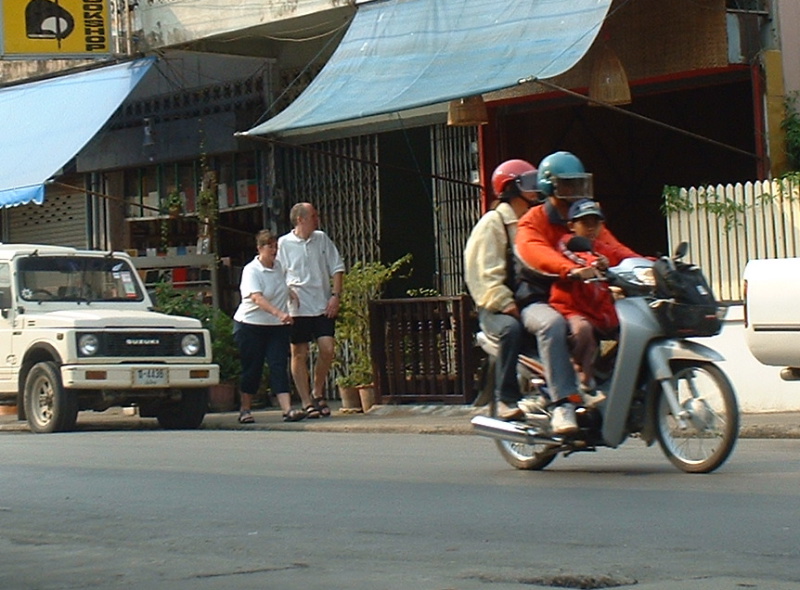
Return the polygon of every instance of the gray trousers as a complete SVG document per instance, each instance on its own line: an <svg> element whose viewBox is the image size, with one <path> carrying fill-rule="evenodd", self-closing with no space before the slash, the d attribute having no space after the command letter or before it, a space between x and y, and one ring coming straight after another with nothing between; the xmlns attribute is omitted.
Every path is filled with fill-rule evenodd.
<svg viewBox="0 0 800 590"><path fill-rule="evenodd" d="M570 351L567 338L568 334L568 324L566 319L546 302L537 302L526 306L521 312L522 322L526 330L536 336L539 355L544 367L551 400L555 401L577 392L577 377L571 360Z"/></svg>

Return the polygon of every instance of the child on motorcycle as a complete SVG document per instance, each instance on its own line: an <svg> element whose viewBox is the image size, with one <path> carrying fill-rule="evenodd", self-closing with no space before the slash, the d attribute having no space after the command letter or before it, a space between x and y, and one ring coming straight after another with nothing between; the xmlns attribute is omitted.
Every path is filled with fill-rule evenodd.
<svg viewBox="0 0 800 590"><path fill-rule="evenodd" d="M551 287L549 304L567 319L569 326L569 341L581 393L592 395L596 389L593 364L598 348L598 338L613 339L618 335L619 323L613 301L613 296L606 282L576 280L570 277L556 281ZM590 199L581 199L570 206L568 216L568 227L572 233L562 236L558 244L559 250L571 261L584 267L593 267L601 271L618 264L630 255L628 248L619 248L615 244L598 239L604 224L604 216L598 203ZM584 244L591 249L575 251L570 249L573 236L585 238Z"/></svg>

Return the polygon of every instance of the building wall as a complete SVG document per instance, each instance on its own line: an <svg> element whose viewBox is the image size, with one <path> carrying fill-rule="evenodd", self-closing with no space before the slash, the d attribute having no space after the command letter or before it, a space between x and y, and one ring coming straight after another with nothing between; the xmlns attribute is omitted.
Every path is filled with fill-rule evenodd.
<svg viewBox="0 0 800 590"><path fill-rule="evenodd" d="M348 0L274 0L266 2L254 2L250 0L227 0L223 4L216 0L152 0L139 3L138 10L139 21L144 34L143 42L145 50L180 44L234 32L240 33L259 26L268 25L305 17L322 15L323 22L325 12L333 9L351 7L352 3ZM289 36L293 26L286 25L281 35L275 38ZM254 41L258 34L253 33Z"/></svg>
<svg viewBox="0 0 800 590"><path fill-rule="evenodd" d="M778 20L780 44L782 53L784 82L787 92L793 92L800 91L800 4L795 0L774 0L775 12Z"/></svg>
<svg viewBox="0 0 800 590"><path fill-rule="evenodd" d="M56 59L24 60L6 60L0 59L0 84L6 84L14 82L24 81L28 79L53 74L65 70L79 67L93 63L96 60Z"/></svg>

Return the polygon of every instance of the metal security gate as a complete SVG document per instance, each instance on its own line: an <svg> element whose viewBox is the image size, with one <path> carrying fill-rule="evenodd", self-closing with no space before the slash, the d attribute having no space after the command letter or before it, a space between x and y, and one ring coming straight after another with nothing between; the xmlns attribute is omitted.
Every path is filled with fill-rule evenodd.
<svg viewBox="0 0 800 590"><path fill-rule="evenodd" d="M371 262L380 260L378 173L376 166L370 163L378 161L377 135L366 135L357 137L316 143L296 149L281 149L276 151L276 185L285 191L287 210L296 202L310 202L318 209L321 219L321 229L327 233L337 246L348 269L357 261Z"/></svg>
<svg viewBox="0 0 800 590"><path fill-rule="evenodd" d="M67 246L82 248L88 247L87 217L87 199L85 193L76 192L49 186L46 191L45 199L42 205L28 204L5 210L8 217L8 243L28 243Z"/></svg>
<svg viewBox="0 0 800 590"><path fill-rule="evenodd" d="M475 127L453 127L439 125L431 128L432 148L432 168L435 176L433 192L437 255L439 263L440 289L442 295L453 296L465 292L463 277L463 250L470 232L480 216L481 195L478 180L478 164L477 131ZM466 184L446 181L442 178L474 183L474 187Z"/></svg>

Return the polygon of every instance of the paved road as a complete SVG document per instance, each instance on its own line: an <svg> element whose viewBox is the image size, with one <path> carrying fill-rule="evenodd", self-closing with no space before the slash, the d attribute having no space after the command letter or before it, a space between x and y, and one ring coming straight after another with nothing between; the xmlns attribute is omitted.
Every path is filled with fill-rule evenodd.
<svg viewBox="0 0 800 590"><path fill-rule="evenodd" d="M97 588L188 590L274 588L287 589L408 590L521 590L538 587L606 587L612 583L635 590L800 589L798 507L800 492L800 440L742 440L727 465L709 476L689 476L674 469L657 449L632 441L620 449L560 458L544 473L511 470L499 457L491 441L477 437L221 430L186 432L117 429L42 436L10 433L0 436L0 586L6 590Z"/></svg>

